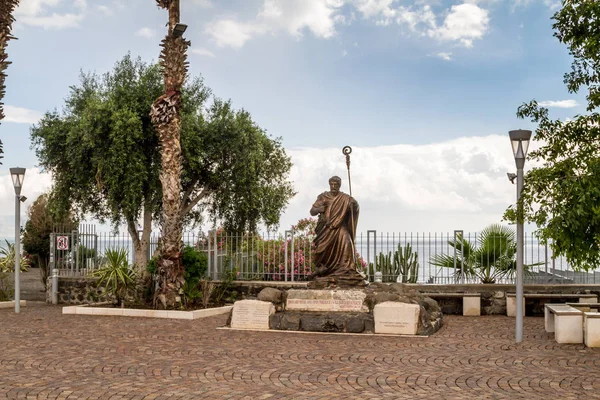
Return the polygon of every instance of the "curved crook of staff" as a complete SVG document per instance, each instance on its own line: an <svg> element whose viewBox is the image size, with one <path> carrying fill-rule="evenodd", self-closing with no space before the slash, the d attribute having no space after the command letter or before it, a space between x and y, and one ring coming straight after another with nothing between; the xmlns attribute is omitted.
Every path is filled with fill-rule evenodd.
<svg viewBox="0 0 600 400"><path fill-rule="evenodd" d="M350 155L352 152L352 148L349 146L344 146L341 152L345 155L348 175L349 193L350 197L352 197L351 177L350 172ZM356 268L356 250L354 242L356 237L356 226L354 226L354 221L353 208L351 204L350 209L351 213L352 229L352 239L353 261Z"/></svg>

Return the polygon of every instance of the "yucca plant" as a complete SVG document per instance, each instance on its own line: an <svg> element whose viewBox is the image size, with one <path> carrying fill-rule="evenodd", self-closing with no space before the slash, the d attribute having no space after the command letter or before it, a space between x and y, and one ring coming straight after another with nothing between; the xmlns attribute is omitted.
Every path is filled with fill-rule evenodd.
<svg viewBox="0 0 600 400"><path fill-rule="evenodd" d="M397 249L394 254L394 269L398 271L397 283L416 283L418 278L419 265L418 260L418 253L413 251L410 243L407 243L404 248L399 244Z"/></svg>
<svg viewBox="0 0 600 400"><path fill-rule="evenodd" d="M135 280L135 270L129 267L128 258L128 252L124 249L107 249L104 255L104 262L101 267L91 274L98 278L97 286L104 285L108 293L114 296L119 306L124 306L124 301L129 290L134 286Z"/></svg>
<svg viewBox="0 0 600 400"><path fill-rule="evenodd" d="M449 240L448 244L455 249L456 259L454 255L436 254L430 258L430 264L437 266L453 269L456 261L457 270L456 275L457 279L461 278L463 273L466 278L470 279L474 278L479 279L481 283L495 283L499 279L513 277L516 271L516 253L517 247L514 231L508 227L498 224L491 224L482 230L474 244L460 235L458 235L456 240ZM529 267L539 264L524 265L526 272Z"/></svg>
<svg viewBox="0 0 600 400"><path fill-rule="evenodd" d="M5 246L0 249L0 271L5 273L14 272L15 258L15 248L14 244L12 244L5 240ZM24 272L28 270L29 262L27 258L21 256L20 261L20 271Z"/></svg>

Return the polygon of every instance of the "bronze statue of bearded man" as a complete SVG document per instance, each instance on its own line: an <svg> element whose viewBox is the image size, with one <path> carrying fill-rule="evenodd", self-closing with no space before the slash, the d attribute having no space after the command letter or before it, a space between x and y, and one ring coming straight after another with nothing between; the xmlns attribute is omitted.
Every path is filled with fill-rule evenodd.
<svg viewBox="0 0 600 400"><path fill-rule="evenodd" d="M319 215L316 230L316 236L313 243L315 254L315 261L316 271L310 276L319 286L365 286L364 277L356 270L356 252L354 243L359 212L359 206L356 200L347 194L340 191L341 183L341 178L334 176L329 179L330 191L321 193L317 198L310 211L311 216Z"/></svg>

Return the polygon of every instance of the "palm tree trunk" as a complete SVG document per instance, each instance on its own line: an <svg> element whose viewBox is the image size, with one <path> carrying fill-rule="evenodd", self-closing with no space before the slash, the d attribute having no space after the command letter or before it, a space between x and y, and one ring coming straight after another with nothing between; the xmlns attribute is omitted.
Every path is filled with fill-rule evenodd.
<svg viewBox="0 0 600 400"><path fill-rule="evenodd" d="M12 24L14 21L13 13L19 2L19 0L0 0L0 121L5 118L2 101L5 93L5 82L6 76L5 71L10 63L7 59L8 57L6 50L7 44L10 39L15 39L11 35ZM0 161L2 158L3 150L1 140L0 143Z"/></svg>
<svg viewBox="0 0 600 400"><path fill-rule="evenodd" d="M159 288L155 297L155 305L159 301L165 309L172 307L178 302L179 290L183 285L184 281L181 259L182 237L181 198L181 160L180 127L181 90L187 70L186 51L189 43L180 36L173 35L173 29L179 21L180 10L179 5L179 0L156 0L159 7L169 10L169 30L167 36L163 39L160 60L164 78L164 94L158 98L152 106L151 117L158 133L161 147L161 168L160 179L163 193L161 226L160 257L158 262Z"/></svg>

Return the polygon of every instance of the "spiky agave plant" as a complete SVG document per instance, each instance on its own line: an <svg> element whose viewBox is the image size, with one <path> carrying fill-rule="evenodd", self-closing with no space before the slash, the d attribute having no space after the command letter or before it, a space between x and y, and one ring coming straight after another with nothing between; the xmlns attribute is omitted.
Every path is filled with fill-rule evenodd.
<svg viewBox="0 0 600 400"><path fill-rule="evenodd" d="M11 34L12 24L14 21L13 13L19 2L19 0L0 0L0 121L5 118L2 100L3 100L5 92L5 82L6 76L5 72L10 62L7 60L8 56L6 50L7 44L9 40L14 38ZM0 161L3 157L3 150L2 143L0 140Z"/></svg>
<svg viewBox="0 0 600 400"><path fill-rule="evenodd" d="M152 104L151 115L152 121L158 133L161 149L161 169L160 178L163 196L162 203L161 238L159 251L160 255L157 267L159 279L159 287L155 295L155 305L162 304L163 308L173 307L184 283L183 266L181 260L182 238L182 223L180 198L181 180L181 145L180 140L181 110L181 89L185 79L188 67L186 51L190 43L181 36L173 34L175 25L179 23L180 8L178 0L156 0L157 6L169 10L169 28L168 33L161 43L162 50L159 58L164 78L164 93Z"/></svg>

